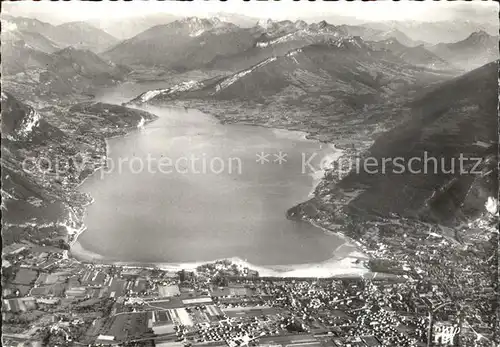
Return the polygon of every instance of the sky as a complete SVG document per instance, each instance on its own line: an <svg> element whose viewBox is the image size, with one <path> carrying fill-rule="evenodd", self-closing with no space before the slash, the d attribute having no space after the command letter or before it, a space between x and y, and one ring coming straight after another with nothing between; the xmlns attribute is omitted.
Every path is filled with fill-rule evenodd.
<svg viewBox="0 0 500 347"><path fill-rule="evenodd" d="M349 2L344 1L334 2L315 1L311 2L306 0L296 1L289 0L273 1L265 1L252 0L247 2L242 0L230 0L223 2L215 0L195 0L191 2L167 1L152 1L136 0L129 2L116 1L89 2L85 1L51 2L44 0L38 1L2 2L2 11L10 15L31 17L57 24L64 22L93 19L117 19L152 14L165 13L181 16L191 16L208 17L220 12L240 14L261 19L269 18L278 19L288 19L325 18L337 16L353 17L360 21L408 20L429 21L456 19L474 19L479 22L483 17L489 21L498 21L498 5L493 1L486 1L476 0L472 2L454 1L417 1L405 0L398 2L383 0L363 2L359 1Z"/></svg>

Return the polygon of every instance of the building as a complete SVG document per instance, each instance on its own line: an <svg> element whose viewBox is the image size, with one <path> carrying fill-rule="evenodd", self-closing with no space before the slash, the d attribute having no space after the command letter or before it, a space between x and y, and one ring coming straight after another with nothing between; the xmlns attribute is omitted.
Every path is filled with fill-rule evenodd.
<svg viewBox="0 0 500 347"><path fill-rule="evenodd" d="M25 312L29 310L33 310L36 309L36 302L35 298L31 297L23 297L25 298L8 299L4 299L3 302L3 307L2 309L8 312Z"/></svg>
<svg viewBox="0 0 500 347"><path fill-rule="evenodd" d="M439 346L454 346L458 338L458 335L460 331L460 327L457 325L450 322L436 322L433 327L433 339L434 345Z"/></svg>
<svg viewBox="0 0 500 347"><path fill-rule="evenodd" d="M3 248L3 253L6 254L18 254L27 249L26 245L14 243L16 244L14 244L8 245Z"/></svg>

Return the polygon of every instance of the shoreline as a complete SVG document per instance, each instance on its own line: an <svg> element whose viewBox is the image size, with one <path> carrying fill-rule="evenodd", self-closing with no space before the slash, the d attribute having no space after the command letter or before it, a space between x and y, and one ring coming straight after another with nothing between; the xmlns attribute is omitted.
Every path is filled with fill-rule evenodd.
<svg viewBox="0 0 500 347"><path fill-rule="evenodd" d="M313 182L312 188L309 194L308 193L308 198L314 198L317 188L324 179L327 172L327 168L332 168L333 163L339 160L344 155L345 151L336 147L332 142L327 145L335 151L331 154L325 155L322 160L325 160L325 166L320 170L311 174Z"/></svg>
<svg viewBox="0 0 500 347"><path fill-rule="evenodd" d="M318 225L314 221L304 220L325 233L339 237L343 242L337 249L346 246L356 249L345 256L339 257L334 255L326 260L314 263L304 263L280 265L259 265L253 264L236 257L197 262L165 262L147 263L109 259L102 255L85 249L78 240L81 234L87 230L83 220L86 207L95 201L90 195L90 202L83 206L82 216L78 216L76 212L72 211L76 216L79 227L74 227L65 223L61 223L66 229L70 238L68 256L80 262L104 266L114 265L123 267L152 268L157 268L169 271L191 270L195 271L198 266L212 263L222 260L230 260L233 264L260 272L258 276L283 278L292 277L304 277L331 278L336 276L349 277L360 277L372 273L359 259L368 260L368 256L359 250L359 244L341 233L332 231ZM273 129L282 136L290 134L294 137L300 136L300 140L313 141L326 144L333 147L336 152L328 156L328 165L342 156L345 151L335 147L335 144L308 137L310 134L305 131L294 130L278 127L263 126L258 124L252 124L240 123L244 125L258 126ZM313 187L308 195L309 199L324 177L326 170L320 170L320 176L311 175L313 182ZM159 118L148 105L141 107L137 105L130 105L134 108L152 113L157 117L148 124ZM87 179L103 168L102 165L83 180L76 188L80 188ZM197 110L216 119L220 124L224 124L214 115L198 109ZM105 138L106 152L106 159L109 154L108 138ZM111 138L124 136L137 129L129 129L125 134L113 136ZM70 215L70 222L74 222Z"/></svg>
<svg viewBox="0 0 500 347"><path fill-rule="evenodd" d="M334 256L324 261L313 263L278 265L257 265L237 257L223 258L205 261L193 262L153 262L123 261L108 259L104 256L84 249L79 242L75 242L69 252L69 255L74 259L82 263L89 263L98 266L117 266L128 268L160 269L165 271L174 272L184 270L196 272L197 268L202 265L215 263L215 262L227 260L236 265L241 269L245 268L259 272L259 277L294 278L323 278L346 277L353 277L362 278L366 275L374 274L362 263L370 258L356 250L350 252L346 255L341 257ZM346 246L345 242L337 248Z"/></svg>
<svg viewBox="0 0 500 347"><path fill-rule="evenodd" d="M74 190L79 193L86 196L89 200L87 202L78 207L82 209L81 215L76 211L74 206L66 203L66 207L69 212L67 217L62 221L56 224L65 228L68 236L68 244L70 247L69 253L71 253L71 248L77 241L79 236L87 229L83 220L85 215L86 207L94 203L95 199L88 193L80 191L79 189L88 179L97 174L97 172L104 169L106 165L102 164L98 167L97 167L79 183L75 185ZM141 130L141 127L132 128L124 129L124 134L116 135L104 138L105 152L106 153L102 159L102 163L106 163L109 155L109 145L108 140L121 137L133 132L135 130ZM158 118L154 119L149 122L146 121L146 124L159 118L155 115Z"/></svg>

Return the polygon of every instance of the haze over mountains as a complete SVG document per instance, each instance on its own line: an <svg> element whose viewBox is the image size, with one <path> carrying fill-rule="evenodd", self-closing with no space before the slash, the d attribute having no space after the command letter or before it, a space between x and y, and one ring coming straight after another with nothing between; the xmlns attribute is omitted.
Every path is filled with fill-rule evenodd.
<svg viewBox="0 0 500 347"><path fill-rule="evenodd" d="M304 21L283 21L261 20L254 27L242 28L231 23L222 21L218 18L196 18L192 17L157 26L119 44L104 53L105 57L121 64L161 66L167 69L186 70L205 67L211 69L236 71L255 64L272 56L279 56L302 46L337 36L359 36L366 41L378 41L395 40L407 47L415 47L415 50L405 50L405 46L393 51L396 55L403 55L406 61L420 65L438 65L442 68L447 64L454 65L454 68L468 70L495 59L496 42L494 37L483 42L481 47L471 39L458 46L464 46L460 51L450 48L454 53L446 53L444 48L436 47L427 42L414 40L398 29L383 31L365 26L333 25L325 21L309 24ZM475 61L470 59L470 51L474 51L482 58Z"/></svg>
<svg viewBox="0 0 500 347"><path fill-rule="evenodd" d="M456 66L460 66L464 68L481 66L498 58L498 36L495 37L482 30L471 33L465 40L453 43L442 43L429 47L429 50L433 52L438 56L445 60L450 62Z"/></svg>
<svg viewBox="0 0 500 347"><path fill-rule="evenodd" d="M453 20L429 22L411 21L396 21L374 22L367 22L362 26L384 32L391 31L398 31L405 34L415 41L422 41L432 44L457 42L466 38L473 32L478 31L485 31L491 35L498 35L498 21L491 20L494 16L488 16L488 20L481 21L472 14L468 19L457 19Z"/></svg>
<svg viewBox="0 0 500 347"><path fill-rule="evenodd" d="M470 22L455 23L457 36L466 36L460 41L448 44L443 23L412 23L405 25L399 22L370 23L351 25L321 22L257 20L237 14L222 14L218 17L208 18L180 18L161 14L129 19L130 25L106 20L64 23L57 26L34 19L3 15L2 36L7 53L5 63L7 73L22 71L24 67L42 67L47 59L46 55L69 46L79 49L87 49L116 64L140 66L155 66L165 70L184 71L195 69L222 70L234 72L254 65L270 57L283 55L290 51L312 43L317 43L339 36L359 36L365 41L374 41L376 49L386 49L412 65L469 70L493 60L498 56L497 38L482 30L475 32ZM426 34L427 42L415 34L423 30L434 34ZM122 41L107 33L106 29L121 38L128 37ZM442 37L442 42L434 45L434 41ZM491 25L485 25L486 30L493 31ZM117 33L120 28L130 32ZM388 44L397 41L400 45ZM130 36L143 29L136 36Z"/></svg>
<svg viewBox="0 0 500 347"><path fill-rule="evenodd" d="M425 66L437 68L449 68L451 64L425 48L423 44L417 46L411 47L404 45L395 38L391 38L385 40L373 42L371 44L374 49L381 50L388 50L403 60L411 64L418 66Z"/></svg>
<svg viewBox="0 0 500 347"><path fill-rule="evenodd" d="M2 23L6 31L17 31L37 33L44 36L54 42L61 48L72 46L76 48L87 49L91 50L95 52L99 52L115 44L118 40L109 34L85 22L69 22L55 26L35 19L2 15Z"/></svg>
<svg viewBox="0 0 500 347"><path fill-rule="evenodd" d="M110 34L120 40L129 39L154 26L167 24L180 18L173 15L163 14L151 14L149 15L133 17L126 19L126 25L123 25L124 19L120 18L100 18L88 20L88 23Z"/></svg>
<svg viewBox="0 0 500 347"><path fill-rule="evenodd" d="M67 23L56 26L35 19L6 16L2 16L2 63L3 85L21 95L32 95L37 99L56 99L60 96L78 95L98 85L109 85L121 80L128 73L129 69L102 58L95 53L117 42L115 38L101 30L83 22L77 22Z"/></svg>

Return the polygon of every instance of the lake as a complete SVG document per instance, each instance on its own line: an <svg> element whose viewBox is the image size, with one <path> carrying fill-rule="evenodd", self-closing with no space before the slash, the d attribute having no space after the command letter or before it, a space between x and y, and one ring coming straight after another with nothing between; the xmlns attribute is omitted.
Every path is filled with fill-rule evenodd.
<svg viewBox="0 0 500 347"><path fill-rule="evenodd" d="M319 262L331 258L334 250L345 242L338 237L324 232L308 223L288 220L285 212L296 204L308 199L315 182L313 171L321 168L322 160L340 154L333 146L306 139L302 133L245 125L222 125L213 117L192 109L156 108L144 109L158 115L158 119L125 136L108 140L108 169L98 171L83 183L80 190L91 194L95 202L87 208L85 222L87 229L78 239L81 247L111 260L150 263L177 263L214 260L223 258L238 257L256 265L281 265ZM116 103L123 102L114 93L99 100ZM316 181L322 172L316 172Z"/></svg>

